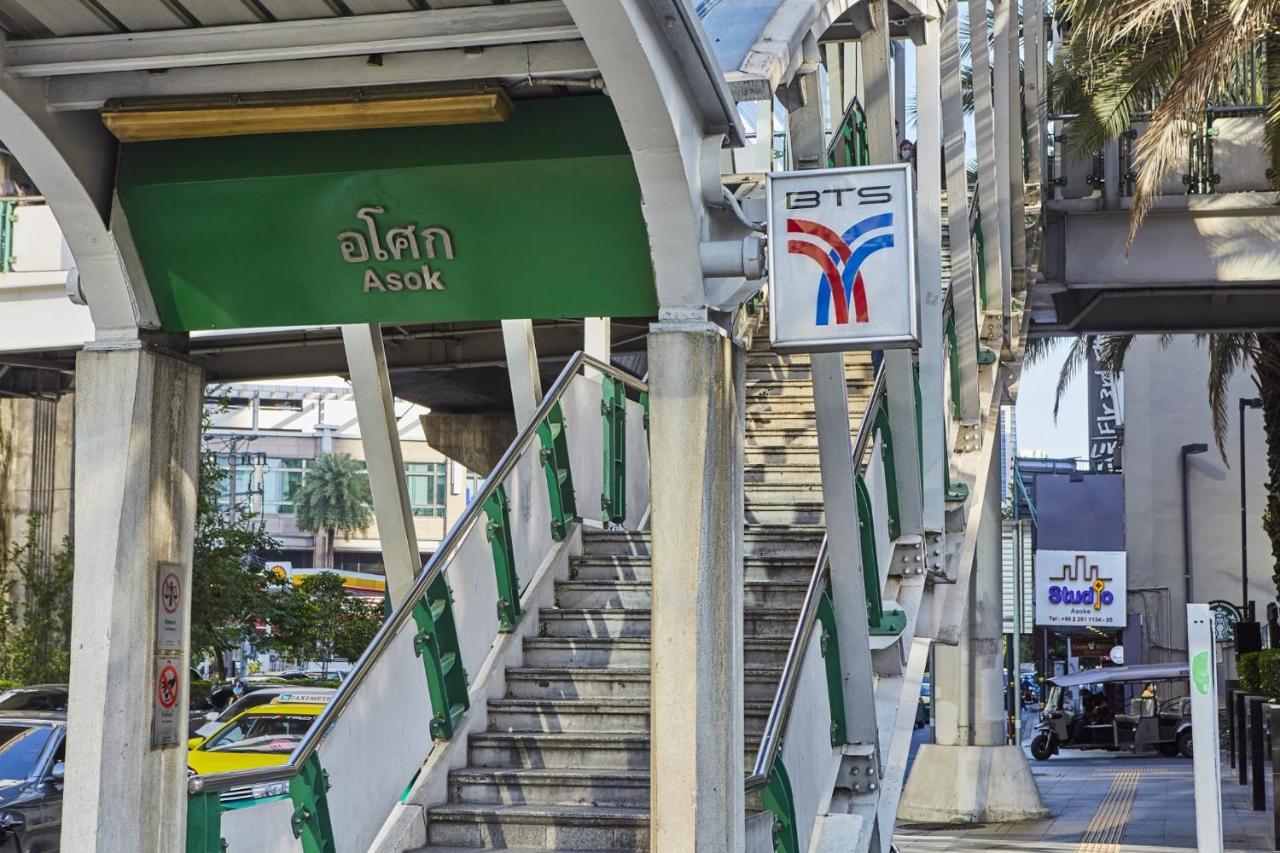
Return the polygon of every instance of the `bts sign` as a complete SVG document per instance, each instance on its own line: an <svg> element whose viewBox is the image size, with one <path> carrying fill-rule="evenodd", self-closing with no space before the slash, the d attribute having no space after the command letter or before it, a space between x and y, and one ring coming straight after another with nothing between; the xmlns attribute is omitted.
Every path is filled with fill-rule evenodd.
<svg viewBox="0 0 1280 853"><path fill-rule="evenodd" d="M777 173L768 175L769 213L768 227L771 343L776 350L810 352L918 346L918 290L915 265L914 191L910 164Z"/></svg>
<svg viewBox="0 0 1280 853"><path fill-rule="evenodd" d="M1126 624L1126 553L1121 551L1038 550L1035 556L1035 620L1037 625L1064 626L1093 626L1122 630Z"/></svg>

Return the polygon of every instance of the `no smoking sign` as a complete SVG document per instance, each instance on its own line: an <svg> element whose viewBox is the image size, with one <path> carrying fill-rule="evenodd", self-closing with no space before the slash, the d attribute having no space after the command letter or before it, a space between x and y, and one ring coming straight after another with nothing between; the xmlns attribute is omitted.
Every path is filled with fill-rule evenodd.
<svg viewBox="0 0 1280 853"><path fill-rule="evenodd" d="M155 637L153 651L153 671L151 688L152 722L151 748L161 748L179 745L180 712L186 656L186 620L189 609L186 603L188 570L182 564L163 562L157 565L155 580Z"/></svg>
<svg viewBox="0 0 1280 853"><path fill-rule="evenodd" d="M179 741L179 702L182 690L182 667L181 658L168 656L156 656L153 683L153 719L151 744L153 748L177 745Z"/></svg>

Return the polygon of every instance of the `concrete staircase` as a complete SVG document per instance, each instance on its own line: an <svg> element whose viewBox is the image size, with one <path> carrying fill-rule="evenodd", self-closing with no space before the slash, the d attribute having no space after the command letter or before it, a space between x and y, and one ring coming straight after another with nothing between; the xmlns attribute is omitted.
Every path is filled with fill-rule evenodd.
<svg viewBox="0 0 1280 853"><path fill-rule="evenodd" d="M488 703L489 731L469 737L467 766L450 774L449 802L428 811L428 851L485 849L528 850L649 850L649 702L651 542L649 534L584 530L584 555L572 559L569 578L556 585L555 605L540 611L540 636L524 640L524 665L508 670L506 696ZM746 740L745 768L752 764L822 538L822 504L808 357L775 355L759 335L747 368L745 588L744 593ZM849 356L851 413L859 418L872 384L871 365L866 356Z"/></svg>

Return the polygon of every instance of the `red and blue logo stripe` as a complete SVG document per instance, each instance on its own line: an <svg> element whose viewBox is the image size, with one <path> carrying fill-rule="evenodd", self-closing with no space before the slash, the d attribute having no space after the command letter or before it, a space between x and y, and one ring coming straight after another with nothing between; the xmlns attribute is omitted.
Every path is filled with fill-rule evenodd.
<svg viewBox="0 0 1280 853"><path fill-rule="evenodd" d="M867 217L857 222L841 234L822 224L809 220L791 218L787 219L787 232L800 237L788 241L787 253L802 255L814 261L822 271L816 302L815 323L820 326L830 325L833 306L836 325L848 325L852 310L854 323L869 323L869 306L861 267L865 260L877 251L894 246L893 232L881 233L893 226L892 212Z"/></svg>

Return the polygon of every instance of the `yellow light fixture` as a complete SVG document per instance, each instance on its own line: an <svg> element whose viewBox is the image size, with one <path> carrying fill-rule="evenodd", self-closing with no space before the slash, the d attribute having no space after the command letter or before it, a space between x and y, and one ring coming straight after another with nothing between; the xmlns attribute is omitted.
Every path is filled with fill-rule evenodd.
<svg viewBox="0 0 1280 853"><path fill-rule="evenodd" d="M123 143L243 135L482 123L506 121L514 106L504 91L497 89L474 92L302 103L295 102L255 103L240 102L198 105L141 104L109 107L100 113L109 131Z"/></svg>

